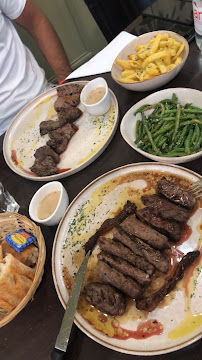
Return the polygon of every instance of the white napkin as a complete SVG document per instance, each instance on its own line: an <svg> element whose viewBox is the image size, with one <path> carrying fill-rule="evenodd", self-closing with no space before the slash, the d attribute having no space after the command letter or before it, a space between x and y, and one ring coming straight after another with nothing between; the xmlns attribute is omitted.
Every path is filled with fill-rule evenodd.
<svg viewBox="0 0 202 360"><path fill-rule="evenodd" d="M77 77L88 76L102 73L109 72L111 71L112 65L115 59L119 53L129 42L133 40L136 36L131 34L124 31L123 31L116 37L102 50L87 62L71 73L66 79L77 78Z"/></svg>

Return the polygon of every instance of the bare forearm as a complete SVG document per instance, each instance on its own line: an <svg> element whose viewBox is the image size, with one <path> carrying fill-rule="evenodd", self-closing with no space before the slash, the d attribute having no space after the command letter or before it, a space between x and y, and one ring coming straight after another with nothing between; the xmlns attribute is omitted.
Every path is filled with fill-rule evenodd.
<svg viewBox="0 0 202 360"><path fill-rule="evenodd" d="M58 80L58 82L62 80L71 73L71 68L63 47L53 27L49 21L39 9L32 3L28 0L24 10L24 14L19 17L16 22L25 28L29 32L36 42L39 48L47 60L55 74L55 75ZM27 16L27 12L32 14L31 18ZM25 9L27 5L28 9Z"/></svg>

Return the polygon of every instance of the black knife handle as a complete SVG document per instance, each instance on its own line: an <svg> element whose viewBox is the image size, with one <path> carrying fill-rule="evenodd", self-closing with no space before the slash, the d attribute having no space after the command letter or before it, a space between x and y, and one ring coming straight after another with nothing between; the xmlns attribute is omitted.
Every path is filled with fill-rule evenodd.
<svg viewBox="0 0 202 360"><path fill-rule="evenodd" d="M62 351L54 348L52 352L51 353L51 360L64 360L65 358L65 354L67 354Z"/></svg>

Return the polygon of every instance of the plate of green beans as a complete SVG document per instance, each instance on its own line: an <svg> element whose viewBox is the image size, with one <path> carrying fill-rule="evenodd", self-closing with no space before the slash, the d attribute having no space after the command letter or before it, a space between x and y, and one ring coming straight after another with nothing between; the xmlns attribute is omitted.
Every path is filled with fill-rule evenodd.
<svg viewBox="0 0 202 360"><path fill-rule="evenodd" d="M148 96L131 107L122 120L120 129L123 137L128 144L137 151L152 160L169 163L181 163L190 161L200 157L202 154L202 92L194 89L186 88L172 88L156 92Z"/></svg>

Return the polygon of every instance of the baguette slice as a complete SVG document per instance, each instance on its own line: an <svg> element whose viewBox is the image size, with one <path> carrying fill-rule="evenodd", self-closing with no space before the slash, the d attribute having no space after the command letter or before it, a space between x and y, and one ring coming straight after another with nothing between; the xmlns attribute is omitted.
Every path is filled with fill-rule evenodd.
<svg viewBox="0 0 202 360"><path fill-rule="evenodd" d="M28 266L32 266L32 267L37 263L39 251L37 247L35 245L31 244L27 247L20 253L19 253L4 240L1 243L2 251L3 253L3 257L10 253L11 254L18 260L24 264Z"/></svg>
<svg viewBox="0 0 202 360"><path fill-rule="evenodd" d="M25 265L18 260L11 254L7 254L5 258L0 261L0 313L4 313L7 314L14 310L17 305L21 302L26 295L32 284L33 278L34 280L35 270Z"/></svg>

